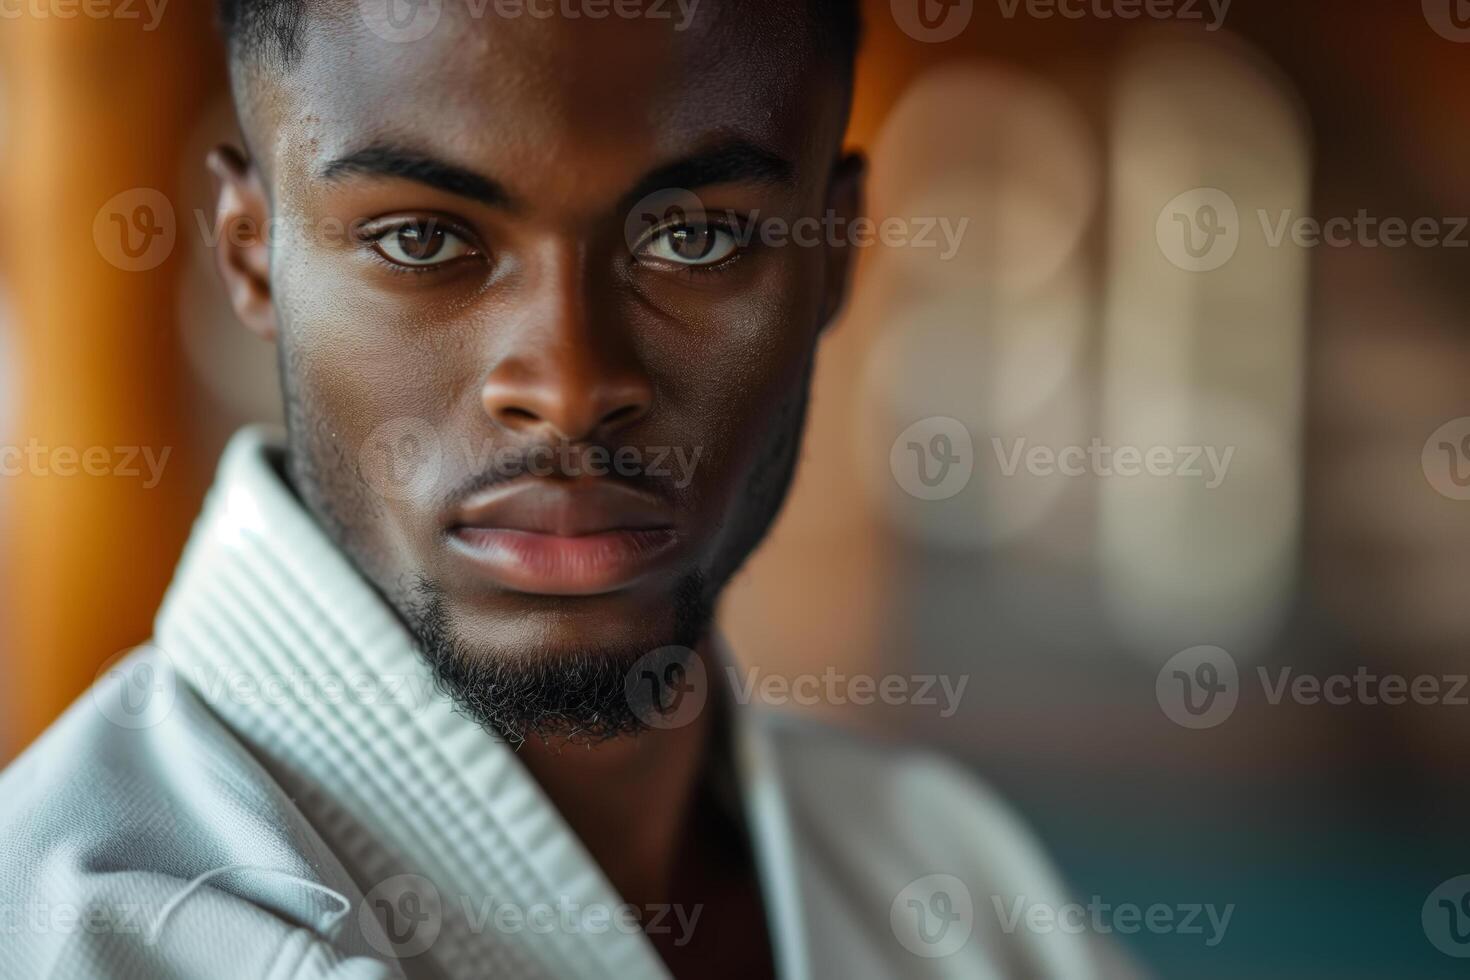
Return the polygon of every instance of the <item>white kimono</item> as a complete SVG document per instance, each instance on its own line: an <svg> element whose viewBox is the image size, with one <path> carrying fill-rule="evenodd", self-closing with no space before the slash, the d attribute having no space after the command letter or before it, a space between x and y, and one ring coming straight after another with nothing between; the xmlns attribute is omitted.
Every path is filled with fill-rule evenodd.
<svg viewBox="0 0 1470 980"><path fill-rule="evenodd" d="M259 430L234 439L156 623L155 640L117 663L0 777L0 977L386 980L392 978L665 977L668 971L603 874L511 750L461 714L434 687L401 622L315 524L267 459L276 450ZM1011 910L1066 900L1037 847L1003 804L957 769L920 752L889 748L743 706L733 719L738 775L779 977L1085 978L1097 975L1086 938L1066 931L1030 929Z"/></svg>

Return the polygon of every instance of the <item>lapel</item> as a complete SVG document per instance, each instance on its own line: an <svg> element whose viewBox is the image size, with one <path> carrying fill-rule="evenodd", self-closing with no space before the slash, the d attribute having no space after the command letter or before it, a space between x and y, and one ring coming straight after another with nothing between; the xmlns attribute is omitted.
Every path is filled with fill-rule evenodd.
<svg viewBox="0 0 1470 980"><path fill-rule="evenodd" d="M157 640L201 696L253 750L341 859L395 941L408 974L441 977L665 977L666 972L646 936L609 926L599 933L561 922L588 909L615 909L622 903L584 848L507 746L461 715L437 691L404 626L311 519L267 460L268 442L260 430L249 430L233 441L157 621Z"/></svg>
<svg viewBox="0 0 1470 980"><path fill-rule="evenodd" d="M623 901L508 746L462 715L435 689L428 668L399 619L319 529L268 460L275 439L267 429L247 429L232 441L158 618L155 638L186 680L270 771L341 860L395 942L408 975L451 978L492 976L662 978L668 974L647 938L616 915ZM781 976L794 980L806 976L788 818L767 736L742 708L734 712L737 766Z"/></svg>

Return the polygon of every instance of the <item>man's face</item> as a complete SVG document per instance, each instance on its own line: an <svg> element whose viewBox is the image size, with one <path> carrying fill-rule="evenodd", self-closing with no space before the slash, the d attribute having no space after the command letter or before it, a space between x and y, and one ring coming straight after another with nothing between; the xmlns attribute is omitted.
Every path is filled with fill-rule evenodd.
<svg viewBox="0 0 1470 980"><path fill-rule="evenodd" d="M249 253L223 259L238 309L279 343L291 434L291 469L301 495L368 577L419 630L432 608L434 641L476 658L531 664L633 654L696 641L715 596L774 519L795 461L815 343L842 296L846 251L825 241L775 245L761 229L854 209L858 167L837 157L845 106L838 74L801 39L802 5L708 2L682 31L679 19L498 16L492 3L478 19L453 3L429 37L404 43L379 37L355 14L309 16L300 61L256 81L246 122L256 161L227 174L221 208L227 219L266 207L275 233L267 271L252 288Z"/></svg>

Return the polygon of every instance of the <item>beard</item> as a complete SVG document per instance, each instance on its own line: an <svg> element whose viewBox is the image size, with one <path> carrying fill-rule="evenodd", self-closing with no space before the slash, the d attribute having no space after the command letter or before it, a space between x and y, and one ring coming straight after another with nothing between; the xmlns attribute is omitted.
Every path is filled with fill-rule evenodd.
<svg viewBox="0 0 1470 980"><path fill-rule="evenodd" d="M400 611L417 640L439 690L454 701L458 709L490 732L517 746L529 737L575 744L590 744L639 733L657 725L678 707L679 691L671 684L656 685L652 694L645 692L639 678L683 676L710 628L712 606L702 573L692 573L679 583L673 592L673 633L647 645L587 648L571 652L525 651L488 653L461 640L440 587L421 578Z"/></svg>
<svg viewBox="0 0 1470 980"><path fill-rule="evenodd" d="M670 587L670 618L633 644L588 646L578 650L486 648L466 640L442 586L422 576L392 574L373 545L372 525L383 517L380 503L323 414L296 392L286 344L279 345L288 434L287 479L336 545L393 608L414 637L440 691L491 734L518 745L530 737L590 744L670 725L660 723L680 696L673 678L682 676L709 633L718 594L768 532L789 492L803 432L814 360L810 355L799 370L799 378L764 429L769 433L737 492L737 503L707 570L694 569ZM658 679L646 695L637 680Z"/></svg>

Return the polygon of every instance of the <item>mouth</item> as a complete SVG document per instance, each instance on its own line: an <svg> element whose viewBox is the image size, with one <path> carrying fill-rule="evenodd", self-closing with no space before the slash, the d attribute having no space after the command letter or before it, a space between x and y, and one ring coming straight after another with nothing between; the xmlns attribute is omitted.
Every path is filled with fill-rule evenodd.
<svg viewBox="0 0 1470 980"><path fill-rule="evenodd" d="M625 589L660 569L680 539L671 514L663 503L629 486L600 479L518 481L472 497L461 507L449 529L451 547L476 574L505 589L531 594L573 596L596 595Z"/></svg>

